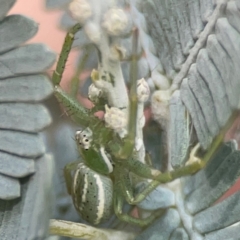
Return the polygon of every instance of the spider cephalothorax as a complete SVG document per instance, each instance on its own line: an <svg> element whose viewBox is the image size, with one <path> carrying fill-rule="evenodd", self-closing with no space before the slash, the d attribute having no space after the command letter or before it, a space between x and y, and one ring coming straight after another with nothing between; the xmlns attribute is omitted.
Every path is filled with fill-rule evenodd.
<svg viewBox="0 0 240 240"><path fill-rule="evenodd" d="M80 145L86 150L88 150L91 145L92 139L92 130L91 132L90 128L87 128L81 131L77 131L75 135L76 142Z"/></svg>

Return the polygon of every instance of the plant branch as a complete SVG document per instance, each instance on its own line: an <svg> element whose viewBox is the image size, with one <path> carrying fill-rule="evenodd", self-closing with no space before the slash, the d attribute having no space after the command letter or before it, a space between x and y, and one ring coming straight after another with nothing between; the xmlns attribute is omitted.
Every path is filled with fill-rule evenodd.
<svg viewBox="0 0 240 240"><path fill-rule="evenodd" d="M52 235L56 235L82 239L100 240L119 240L123 239L127 240L131 240L135 239L136 235L136 234L128 232L108 229L100 229L83 224L68 221L58 220L52 219L50 222L50 234Z"/></svg>

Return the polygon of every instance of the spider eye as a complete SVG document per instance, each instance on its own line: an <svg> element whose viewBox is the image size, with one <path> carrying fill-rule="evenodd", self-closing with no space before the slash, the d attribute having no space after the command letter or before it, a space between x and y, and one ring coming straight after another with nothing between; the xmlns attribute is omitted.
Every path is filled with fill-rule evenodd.
<svg viewBox="0 0 240 240"><path fill-rule="evenodd" d="M92 131L88 128L82 131L77 131L75 134L75 138L77 142L77 144L80 146L84 148L82 149L89 149L90 146L91 148L92 135Z"/></svg>

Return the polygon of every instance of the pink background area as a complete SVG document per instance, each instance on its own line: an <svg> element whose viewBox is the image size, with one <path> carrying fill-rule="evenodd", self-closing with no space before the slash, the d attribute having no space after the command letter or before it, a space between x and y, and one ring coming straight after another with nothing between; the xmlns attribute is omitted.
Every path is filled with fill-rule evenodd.
<svg viewBox="0 0 240 240"><path fill-rule="evenodd" d="M27 16L31 18L39 24L39 30L37 34L29 41L29 43L38 42L45 43L51 49L58 54L60 53L61 49L64 39L66 33L59 28L59 20L63 12L64 11L58 10L47 10L45 7L45 0L17 0L15 4L11 10L10 10L9 14L22 14ZM64 79L70 78L73 73L73 69L76 52L73 51L70 56L68 60L66 68L64 72ZM53 66L50 71L54 71L52 70L56 68Z"/></svg>
<svg viewBox="0 0 240 240"><path fill-rule="evenodd" d="M15 4L9 13L10 14L22 14L27 16L35 20L39 25L39 30L35 37L28 42L43 42L47 44L50 48L57 52L59 52L61 47L61 42L63 41L64 37L64 32L60 30L57 28L59 19L61 16L61 11L55 10L46 10L45 5L45 1L43 0L17 0Z"/></svg>

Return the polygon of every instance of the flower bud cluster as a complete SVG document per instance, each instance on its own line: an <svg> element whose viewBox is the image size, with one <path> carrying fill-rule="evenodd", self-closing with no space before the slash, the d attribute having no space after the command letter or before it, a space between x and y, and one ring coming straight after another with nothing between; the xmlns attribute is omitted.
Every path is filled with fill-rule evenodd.
<svg viewBox="0 0 240 240"><path fill-rule="evenodd" d="M132 23L130 18L123 9L119 8L112 8L105 13L103 19L102 26L107 32L110 36L120 36L127 33L131 30L132 26Z"/></svg>
<svg viewBox="0 0 240 240"><path fill-rule="evenodd" d="M118 108L114 107L109 108L106 104L105 106L105 112L104 119L107 127L108 127L116 131L122 137L126 134L127 118L126 113Z"/></svg>
<svg viewBox="0 0 240 240"><path fill-rule="evenodd" d="M73 19L74 19L80 23L82 23L83 24L86 20L92 16L92 10L91 6L87 0L73 0L69 5L69 10Z"/></svg>
<svg viewBox="0 0 240 240"><path fill-rule="evenodd" d="M84 30L89 32L87 34L91 41L92 39L96 40L96 37L91 37L92 33L100 32L102 31L96 31L102 28L111 36L122 36L127 34L131 31L132 27L132 21L130 16L124 9L120 8L112 3L107 4L107 3L103 1L99 1L95 6L91 1L83 0L72 0L69 5L68 9L73 19L74 19L83 25L86 25ZM97 42L92 41L95 43Z"/></svg>
<svg viewBox="0 0 240 240"><path fill-rule="evenodd" d="M93 84L92 83L89 87L88 94L89 99L94 103L100 102L99 101L99 99L102 95L102 91Z"/></svg>
<svg viewBox="0 0 240 240"><path fill-rule="evenodd" d="M160 125L164 124L164 123L169 121L169 102L172 94L170 90L159 90L154 92L151 99L152 113L155 120L160 123Z"/></svg>

